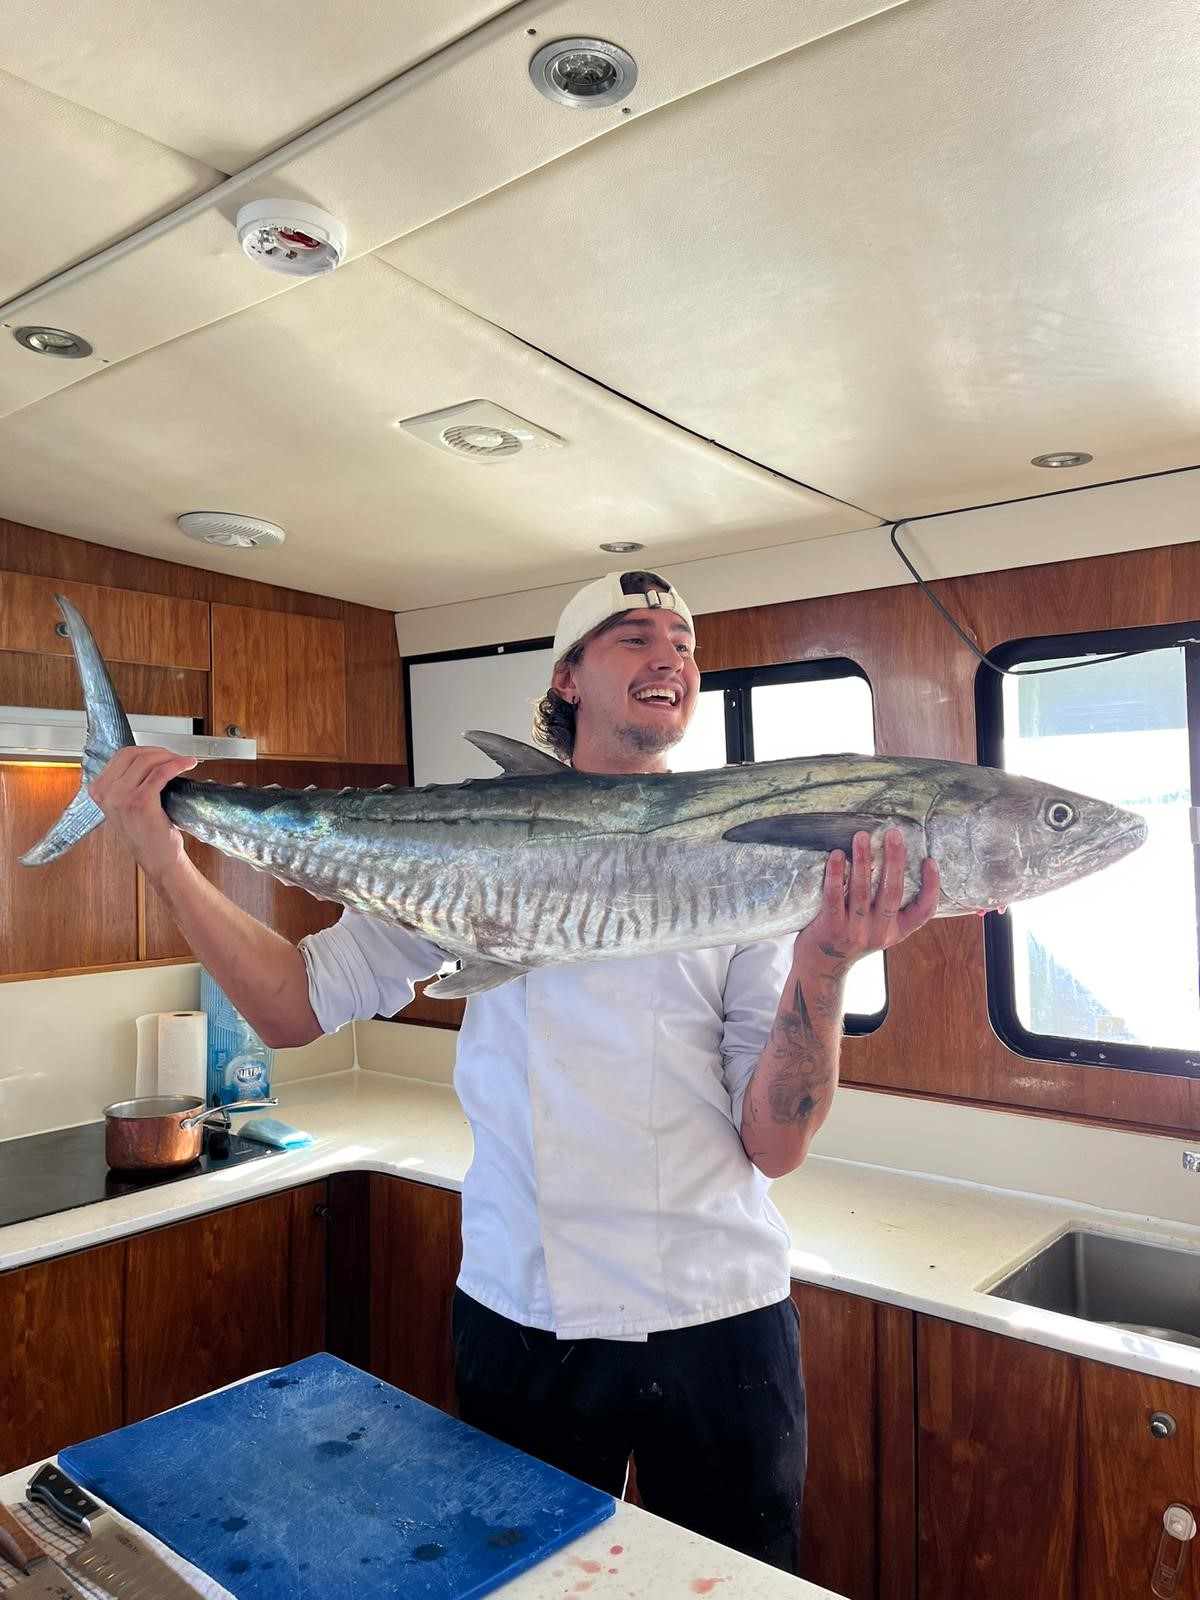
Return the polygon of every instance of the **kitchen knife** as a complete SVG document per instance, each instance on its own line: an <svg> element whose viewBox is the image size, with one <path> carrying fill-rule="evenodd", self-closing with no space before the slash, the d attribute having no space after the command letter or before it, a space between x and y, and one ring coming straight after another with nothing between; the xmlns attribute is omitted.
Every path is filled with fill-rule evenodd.
<svg viewBox="0 0 1200 1600"><path fill-rule="evenodd" d="M51 1558L26 1527L4 1506L0 1504L0 1553L27 1575L4 1591L4 1600L87 1600L83 1593Z"/></svg>
<svg viewBox="0 0 1200 1600"><path fill-rule="evenodd" d="M49 1464L38 1470L26 1489L27 1498L47 1506L63 1522L84 1534L87 1542L63 1561L62 1566L71 1574L81 1577L119 1600L196 1600L197 1591L188 1581L141 1540L133 1530L111 1516L58 1468Z"/></svg>

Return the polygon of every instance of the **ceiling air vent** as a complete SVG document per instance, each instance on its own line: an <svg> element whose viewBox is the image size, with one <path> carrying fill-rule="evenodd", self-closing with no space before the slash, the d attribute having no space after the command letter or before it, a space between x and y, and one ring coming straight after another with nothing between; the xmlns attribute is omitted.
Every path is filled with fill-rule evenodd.
<svg viewBox="0 0 1200 1600"><path fill-rule="evenodd" d="M434 412L401 420L398 425L415 436L448 452L478 462L500 461L526 452L562 447L563 441L560 437L521 418L486 400L474 400Z"/></svg>

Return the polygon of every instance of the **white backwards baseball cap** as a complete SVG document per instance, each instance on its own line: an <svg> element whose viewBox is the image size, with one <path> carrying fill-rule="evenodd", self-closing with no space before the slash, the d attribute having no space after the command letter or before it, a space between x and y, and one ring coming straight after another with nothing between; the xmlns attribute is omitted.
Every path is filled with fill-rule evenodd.
<svg viewBox="0 0 1200 1600"><path fill-rule="evenodd" d="M559 663L574 646L611 618L639 608L660 609L677 613L694 633L691 611L670 584L656 582L657 575L643 572L612 572L584 587L569 602L560 616L554 639L554 662ZM628 590L624 583L633 579Z"/></svg>

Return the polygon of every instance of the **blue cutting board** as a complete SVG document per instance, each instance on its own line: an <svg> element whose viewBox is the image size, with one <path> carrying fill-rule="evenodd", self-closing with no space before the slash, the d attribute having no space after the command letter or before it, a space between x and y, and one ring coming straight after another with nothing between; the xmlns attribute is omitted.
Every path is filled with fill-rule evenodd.
<svg viewBox="0 0 1200 1600"><path fill-rule="evenodd" d="M70 1475L244 1600L372 1600L401 1596L422 1600L467 1600L485 1594L613 1514L614 1498L517 1451L327 1354L321 1354L60 1452L59 1461Z"/></svg>

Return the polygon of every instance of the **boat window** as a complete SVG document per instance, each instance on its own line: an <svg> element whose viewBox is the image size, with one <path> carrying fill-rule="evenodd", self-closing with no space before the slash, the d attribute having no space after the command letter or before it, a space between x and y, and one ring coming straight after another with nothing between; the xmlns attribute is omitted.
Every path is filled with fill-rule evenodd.
<svg viewBox="0 0 1200 1600"><path fill-rule="evenodd" d="M1118 803L1144 816L1149 838L1140 850L1089 878L986 919L989 1009L995 1030L1008 1046L1023 1056L1200 1077L1197 860L1192 835L1200 738L1200 652L1186 636L1200 631L1196 624L1015 641L989 657L1005 669L1073 663L1073 670L1003 677L981 666L976 688L980 762ZM1140 652L1118 660L1092 660L1121 651Z"/></svg>

